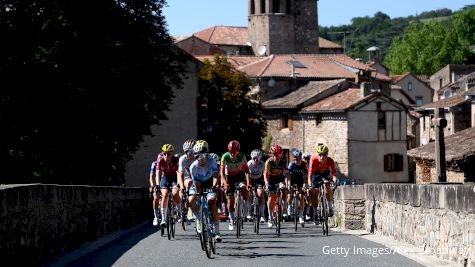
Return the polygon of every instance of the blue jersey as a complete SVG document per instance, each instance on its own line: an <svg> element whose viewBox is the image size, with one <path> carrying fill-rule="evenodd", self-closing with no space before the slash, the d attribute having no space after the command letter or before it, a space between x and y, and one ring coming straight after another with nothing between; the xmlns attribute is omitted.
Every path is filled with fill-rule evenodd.
<svg viewBox="0 0 475 267"><path fill-rule="evenodd" d="M190 173L193 181L196 181L202 183L207 181L213 177L213 174L218 173L218 166L215 160L215 159L210 156L208 156L206 164L202 167L196 159L191 165L190 168Z"/></svg>
<svg viewBox="0 0 475 267"><path fill-rule="evenodd" d="M157 161L154 161L151 165L150 174L154 175L156 173Z"/></svg>
<svg viewBox="0 0 475 267"><path fill-rule="evenodd" d="M303 183L304 180L308 172L306 163L302 161L301 164L302 165L298 165L296 161L294 160L292 161L291 161L288 167L288 168L290 175L292 184L298 184Z"/></svg>

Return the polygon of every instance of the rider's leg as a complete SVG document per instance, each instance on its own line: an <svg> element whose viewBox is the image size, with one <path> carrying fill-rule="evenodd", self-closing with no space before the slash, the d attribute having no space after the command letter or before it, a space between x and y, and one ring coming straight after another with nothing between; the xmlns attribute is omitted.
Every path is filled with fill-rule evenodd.
<svg viewBox="0 0 475 267"><path fill-rule="evenodd" d="M249 190L247 190L246 186L242 186L241 189L241 193L243 197L244 201L244 208L247 218L250 219L250 207L251 205L250 194Z"/></svg>
<svg viewBox="0 0 475 267"><path fill-rule="evenodd" d="M154 225L158 225L159 221L158 221L161 216L160 211L160 191L158 191L153 193L153 202L154 220Z"/></svg>
<svg viewBox="0 0 475 267"><path fill-rule="evenodd" d="M164 225L167 219L167 213L168 197L168 189L161 188L162 199L161 212L162 219L161 224Z"/></svg>
<svg viewBox="0 0 475 267"><path fill-rule="evenodd" d="M257 191L259 202L259 213L262 219L263 217L264 219L265 209L265 205L264 190L262 188L258 188Z"/></svg>
<svg viewBox="0 0 475 267"><path fill-rule="evenodd" d="M330 183L325 183L326 199L327 197L328 206L330 214L331 215L333 215L333 193L330 186Z"/></svg>

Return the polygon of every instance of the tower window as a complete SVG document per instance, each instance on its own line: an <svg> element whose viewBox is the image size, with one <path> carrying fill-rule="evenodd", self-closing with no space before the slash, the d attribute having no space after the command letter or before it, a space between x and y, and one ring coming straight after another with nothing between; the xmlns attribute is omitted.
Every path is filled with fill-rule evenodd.
<svg viewBox="0 0 475 267"><path fill-rule="evenodd" d="M266 2L265 0L261 0L261 8L260 12L261 14L265 14L266 12L266 6L265 2Z"/></svg>
<svg viewBox="0 0 475 267"><path fill-rule="evenodd" d="M280 13L280 0L273 0L273 11L271 12L276 13Z"/></svg>
<svg viewBox="0 0 475 267"><path fill-rule="evenodd" d="M286 0L286 12L287 14L291 14L291 2L290 0Z"/></svg>
<svg viewBox="0 0 475 267"><path fill-rule="evenodd" d="M250 14L253 15L255 14L255 0L250 0Z"/></svg>

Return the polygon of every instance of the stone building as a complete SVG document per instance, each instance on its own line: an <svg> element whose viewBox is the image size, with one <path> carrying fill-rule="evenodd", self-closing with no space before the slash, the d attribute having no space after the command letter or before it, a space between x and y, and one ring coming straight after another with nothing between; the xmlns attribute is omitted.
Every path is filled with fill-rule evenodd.
<svg viewBox="0 0 475 267"><path fill-rule="evenodd" d="M429 77L430 82L430 86L435 90L433 102L442 99L446 92L447 93L446 97L450 97L452 94L446 90L443 90L444 87L459 80L463 76L475 72L475 65L467 65L449 64Z"/></svg>
<svg viewBox="0 0 475 267"><path fill-rule="evenodd" d="M251 45L255 55L288 54L319 54L318 39L319 35L318 20L317 1L313 0L248 0L248 40Z"/></svg>
<svg viewBox="0 0 475 267"><path fill-rule="evenodd" d="M175 148L176 152L182 152L182 145L185 140L192 138L196 139L198 134L198 111L197 107L198 99L198 78L197 73L202 63L185 52L177 49L187 59L186 64L187 74L183 81L183 89L173 89L174 98L170 107L170 111L165 112L167 119L160 119L160 125L152 125L152 136L145 136L138 151L132 155L133 159L126 164L126 186L149 186L149 177L150 165L157 157L162 145L168 143L172 144Z"/></svg>
<svg viewBox="0 0 475 267"><path fill-rule="evenodd" d="M445 153L447 182L458 182L462 183L467 182L475 182L475 127L471 127L466 129L445 137ZM435 164L435 141L428 144L408 151L408 155L416 161L416 183L428 183L436 181L437 175Z"/></svg>
<svg viewBox="0 0 475 267"><path fill-rule="evenodd" d="M407 136L407 107L397 100L392 98L388 95L389 91L372 90L363 84L360 88L348 88L351 83L343 80L312 82L285 96L265 101L263 105L268 123L268 134L272 135L274 143L278 143L285 149L297 148L310 153L314 155L316 144L323 143L330 147L330 155L337 163L338 177L357 180L362 183L373 182L408 182L408 167L406 154Z"/></svg>
<svg viewBox="0 0 475 267"><path fill-rule="evenodd" d="M424 82L420 80L417 76L409 72L402 75L395 75L391 76L393 85L397 85L408 95L409 95L414 102L416 107L419 107L429 103L433 102L434 90Z"/></svg>

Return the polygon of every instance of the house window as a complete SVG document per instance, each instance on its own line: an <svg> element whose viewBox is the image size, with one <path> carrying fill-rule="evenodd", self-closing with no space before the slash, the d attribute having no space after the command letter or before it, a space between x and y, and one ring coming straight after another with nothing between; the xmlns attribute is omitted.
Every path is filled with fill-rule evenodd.
<svg viewBox="0 0 475 267"><path fill-rule="evenodd" d="M293 128L293 122L292 117L291 115L287 113L284 113L279 116L280 122L280 129L289 128L287 129L292 130Z"/></svg>
<svg viewBox="0 0 475 267"><path fill-rule="evenodd" d="M412 91L413 87L412 89L412 82L408 82L408 86L407 84L408 88L407 86L408 90L408 91Z"/></svg>
<svg viewBox="0 0 475 267"><path fill-rule="evenodd" d="M416 96L416 106L419 107L423 105L423 97L419 96Z"/></svg>
<svg viewBox="0 0 475 267"><path fill-rule="evenodd" d="M280 13L280 0L273 0L273 13Z"/></svg>
<svg viewBox="0 0 475 267"><path fill-rule="evenodd" d="M290 0L286 0L286 13L289 14L291 13L291 4Z"/></svg>
<svg viewBox="0 0 475 267"><path fill-rule="evenodd" d="M261 0L261 11L260 9L261 12L259 13L264 14L266 13L265 3L266 1L265 0Z"/></svg>
<svg viewBox="0 0 475 267"><path fill-rule="evenodd" d="M398 172L403 171L403 156L399 154L388 154L384 155L384 171L387 172Z"/></svg>

